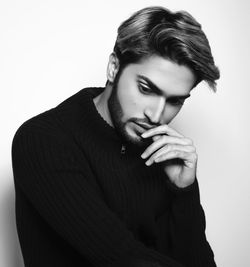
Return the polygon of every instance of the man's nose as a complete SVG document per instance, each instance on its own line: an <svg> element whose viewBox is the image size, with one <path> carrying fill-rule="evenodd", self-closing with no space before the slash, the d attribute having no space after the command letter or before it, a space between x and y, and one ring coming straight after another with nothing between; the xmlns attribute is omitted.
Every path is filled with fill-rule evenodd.
<svg viewBox="0 0 250 267"><path fill-rule="evenodd" d="M165 97L161 96L162 97L158 97L156 101L152 101L151 106L146 108L145 113L146 116L152 123L157 124L161 123L162 116L164 112L166 103Z"/></svg>

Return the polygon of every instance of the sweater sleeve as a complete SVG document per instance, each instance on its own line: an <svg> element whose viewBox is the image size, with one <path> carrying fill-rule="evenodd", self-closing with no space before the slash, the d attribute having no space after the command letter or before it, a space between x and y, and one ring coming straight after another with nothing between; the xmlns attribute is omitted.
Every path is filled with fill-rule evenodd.
<svg viewBox="0 0 250 267"><path fill-rule="evenodd" d="M184 266L175 260L152 249L148 248L142 243L136 240L132 234L126 227L124 223L111 211L94 188L89 181L94 178L91 169L79 148L71 141L59 134L48 134L46 130L35 129L32 127L21 126L14 136L12 147L12 162L14 178L15 182L21 189L36 209L48 224L65 240L96 267L167 267L182 267Z"/></svg>
<svg viewBox="0 0 250 267"><path fill-rule="evenodd" d="M200 203L199 187L197 179L195 179L194 183L186 188L180 189L169 182L167 182L173 193L171 208L169 233L172 241L172 254L175 259L183 263L188 267L216 267L212 250L206 239L205 230L205 215L202 207Z"/></svg>

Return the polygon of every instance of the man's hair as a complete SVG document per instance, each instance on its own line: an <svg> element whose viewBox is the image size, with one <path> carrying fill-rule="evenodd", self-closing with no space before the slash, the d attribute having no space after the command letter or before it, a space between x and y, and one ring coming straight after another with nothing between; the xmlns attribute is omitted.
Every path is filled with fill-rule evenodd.
<svg viewBox="0 0 250 267"><path fill-rule="evenodd" d="M114 47L114 51L120 63L120 71L126 66L131 63L136 63L144 59L153 55L158 55L174 62L180 65L185 65L191 69L197 78L196 85L203 80L206 81L211 88L216 91L216 81L220 76L219 69L215 66L208 40L202 29L200 24L186 11L172 12L165 8L158 6L152 6L140 10L136 12L119 26L116 42Z"/></svg>

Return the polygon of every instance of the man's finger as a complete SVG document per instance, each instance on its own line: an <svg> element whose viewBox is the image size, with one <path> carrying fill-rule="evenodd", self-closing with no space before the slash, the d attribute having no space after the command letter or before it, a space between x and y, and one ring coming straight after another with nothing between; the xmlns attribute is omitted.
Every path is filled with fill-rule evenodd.
<svg viewBox="0 0 250 267"><path fill-rule="evenodd" d="M191 146L185 146L177 144L169 144L171 145L167 145L158 150L153 154L151 156L146 162L146 166L147 164L148 166L155 162L156 159L159 158L165 154L166 154L172 151L181 151L186 152L191 154L196 152L195 147Z"/></svg>
<svg viewBox="0 0 250 267"><path fill-rule="evenodd" d="M153 136L157 135L166 134L172 136L181 137L185 137L176 131L176 130L165 124L166 125L163 125L156 127L144 132L141 136L144 138L152 137Z"/></svg>
<svg viewBox="0 0 250 267"><path fill-rule="evenodd" d="M183 145L183 146L187 145L191 145L191 144L188 139L184 138L179 138L181 137L163 135L155 141L149 146L147 148L142 154L141 156L142 158L146 158L150 156L153 153L162 147L167 145L176 144ZM155 137L154 139L156 139Z"/></svg>
<svg viewBox="0 0 250 267"><path fill-rule="evenodd" d="M191 153L191 154L187 152L183 151L174 150L160 156L153 161L157 163L172 159L179 158L184 160L185 165L189 168L193 168L196 166L197 158L197 154L195 153Z"/></svg>

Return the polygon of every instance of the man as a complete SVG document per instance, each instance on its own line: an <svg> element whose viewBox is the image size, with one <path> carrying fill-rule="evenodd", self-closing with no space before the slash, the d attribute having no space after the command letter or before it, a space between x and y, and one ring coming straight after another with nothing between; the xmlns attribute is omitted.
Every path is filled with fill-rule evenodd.
<svg viewBox="0 0 250 267"><path fill-rule="evenodd" d="M12 146L12 155L16 197L16 217L18 234L24 259L25 266L111 266L142 267L153 266L178 267L182 266L195 267L208 267L215 266L214 257L205 235L205 219L203 210L200 204L198 183L196 177L197 156L193 142L167 125L177 115L192 89L203 79L215 90L215 80L219 78L219 72L214 63L207 39L198 22L186 12L173 13L161 7L149 7L135 13L119 27L114 51L110 56L107 69L107 82L105 88L87 88L78 92L57 106L25 122L16 132Z"/></svg>

